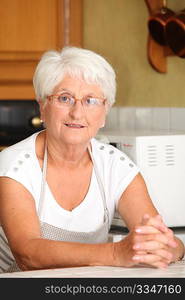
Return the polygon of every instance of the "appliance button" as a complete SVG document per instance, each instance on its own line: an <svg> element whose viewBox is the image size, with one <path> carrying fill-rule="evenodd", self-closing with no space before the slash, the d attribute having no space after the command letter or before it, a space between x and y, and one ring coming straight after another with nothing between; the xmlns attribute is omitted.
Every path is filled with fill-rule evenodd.
<svg viewBox="0 0 185 300"><path fill-rule="evenodd" d="M15 167L12 169L16 172L19 170L17 169L19 168Z"/></svg>
<svg viewBox="0 0 185 300"><path fill-rule="evenodd" d="M30 155L26 153L25 156L25 158L29 158L30 156Z"/></svg>
<svg viewBox="0 0 185 300"><path fill-rule="evenodd" d="M23 163L22 159L21 161L20 159L18 162L19 165L22 165Z"/></svg>
<svg viewBox="0 0 185 300"><path fill-rule="evenodd" d="M131 163L129 163L129 167L130 165L131 169L134 165Z"/></svg>
<svg viewBox="0 0 185 300"><path fill-rule="evenodd" d="M113 154L114 152L114 150L110 150L109 154Z"/></svg>
<svg viewBox="0 0 185 300"><path fill-rule="evenodd" d="M103 150L104 148L103 144L101 147L100 145L100 150Z"/></svg>

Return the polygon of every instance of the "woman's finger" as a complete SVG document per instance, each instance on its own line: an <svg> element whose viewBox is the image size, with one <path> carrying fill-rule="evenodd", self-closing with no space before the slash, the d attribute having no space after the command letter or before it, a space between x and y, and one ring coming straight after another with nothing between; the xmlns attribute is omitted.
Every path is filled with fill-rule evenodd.
<svg viewBox="0 0 185 300"><path fill-rule="evenodd" d="M161 232L156 228L150 225L146 225L144 226L138 226L135 228L135 232L141 234L156 234Z"/></svg>
<svg viewBox="0 0 185 300"><path fill-rule="evenodd" d="M168 228L164 223L161 216L159 215L157 215L153 217L151 217L147 214L145 214L142 219L141 224L142 225L154 226L157 229L165 233L166 232L168 231Z"/></svg>
<svg viewBox="0 0 185 300"><path fill-rule="evenodd" d="M164 247L164 244L159 241L153 240L149 241L148 241L136 243L133 245L133 249L136 250L147 251L151 251L161 249Z"/></svg>
<svg viewBox="0 0 185 300"><path fill-rule="evenodd" d="M158 230L155 228L151 226L143 226L135 229L135 232L138 233L139 236L143 236L143 240L144 239L147 241L152 240L156 240L160 241L165 244L173 248L174 248L178 245L177 244L174 238L174 234L171 234L171 232L167 233L162 233ZM142 237L141 239L137 238L137 240L142 240Z"/></svg>
<svg viewBox="0 0 185 300"><path fill-rule="evenodd" d="M135 255L141 256L140 255L152 254L159 257L158 258L158 259L163 261L168 264L172 262L173 256L173 255L170 251L169 253L167 246L166 248L154 250L149 252L150 251L138 251L140 250L135 251Z"/></svg>
<svg viewBox="0 0 185 300"><path fill-rule="evenodd" d="M172 253L167 250L169 249L158 249L160 250L156 250L151 253L154 254L162 258L162 260L169 264L170 263L171 263L173 258L173 254Z"/></svg>
<svg viewBox="0 0 185 300"><path fill-rule="evenodd" d="M136 242L151 241L157 241L163 243L164 245L168 245L169 240L170 238L166 235L159 232L157 233L148 234L142 235L141 234L137 236L141 237L139 239L138 237L136 238L135 239Z"/></svg>
<svg viewBox="0 0 185 300"><path fill-rule="evenodd" d="M172 230L170 229L168 229L166 233L163 233L154 227L152 226L138 226L137 228L136 226L135 232L139 234L137 235L144 235L144 239L148 241L149 240L156 240L160 241L165 244L173 248L176 248L177 244L174 238L174 235Z"/></svg>
<svg viewBox="0 0 185 300"><path fill-rule="evenodd" d="M133 261L138 264L147 264L154 267L161 268L166 268L168 265L168 263L162 260L161 257L155 254L139 254L141 255L135 254L132 258Z"/></svg>

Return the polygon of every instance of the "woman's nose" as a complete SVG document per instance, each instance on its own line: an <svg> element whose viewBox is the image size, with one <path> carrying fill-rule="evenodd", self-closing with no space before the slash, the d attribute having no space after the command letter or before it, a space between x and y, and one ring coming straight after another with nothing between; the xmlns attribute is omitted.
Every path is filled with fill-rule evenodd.
<svg viewBox="0 0 185 300"><path fill-rule="evenodd" d="M75 101L75 102L71 108L70 107L70 112L68 113L72 116L73 116L74 119L79 119L84 115L85 111L84 111L85 109L81 101Z"/></svg>

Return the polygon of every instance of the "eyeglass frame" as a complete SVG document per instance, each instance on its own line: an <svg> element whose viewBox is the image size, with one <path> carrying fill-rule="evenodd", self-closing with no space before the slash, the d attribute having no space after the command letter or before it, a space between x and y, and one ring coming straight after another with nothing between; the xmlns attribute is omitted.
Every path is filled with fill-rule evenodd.
<svg viewBox="0 0 185 300"><path fill-rule="evenodd" d="M74 101L74 103L72 104L66 105L66 107L72 107L77 103L75 102L80 101L83 107L84 105L84 104L83 101L82 103L83 99L90 97L89 98L99 99L97 100L103 100L102 103L102 105L95 105L96 109L98 107L103 107L103 106L107 100L106 98L100 97L88 96L84 96L80 99L81 98L75 98L77 97L73 96L69 93L64 91L64 92L59 93L55 94L48 95L46 98L50 101L51 101L58 96L62 95L63 94L67 94L71 96L71 99L75 100ZM60 106L59 104L58 108ZM65 104L64 105L65 107Z"/></svg>

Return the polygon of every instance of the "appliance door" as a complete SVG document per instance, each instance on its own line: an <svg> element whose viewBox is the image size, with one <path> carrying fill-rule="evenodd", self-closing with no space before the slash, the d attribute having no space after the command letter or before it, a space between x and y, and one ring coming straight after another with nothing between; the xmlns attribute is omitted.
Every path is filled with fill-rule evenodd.
<svg viewBox="0 0 185 300"><path fill-rule="evenodd" d="M166 223L170 227L181 227L185 226L185 161L184 157L185 151L185 134L178 135L145 136L135 137L133 144L136 149L136 155L134 159L135 163L139 166L142 174L146 182L149 193L154 204ZM129 156L128 150L127 152Z"/></svg>
<svg viewBox="0 0 185 300"><path fill-rule="evenodd" d="M27 137L35 132L43 129L40 119L39 105L38 105L37 101L33 100L0 100L0 146L6 146L11 145Z"/></svg>

